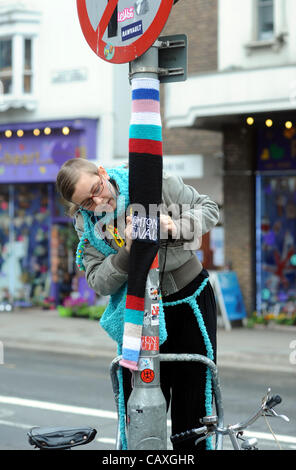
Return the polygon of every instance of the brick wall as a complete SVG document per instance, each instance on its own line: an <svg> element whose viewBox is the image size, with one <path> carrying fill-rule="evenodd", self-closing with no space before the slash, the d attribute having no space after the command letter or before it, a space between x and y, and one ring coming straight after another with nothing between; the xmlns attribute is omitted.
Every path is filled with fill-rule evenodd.
<svg viewBox="0 0 296 470"><path fill-rule="evenodd" d="M188 51L188 73L193 74L200 72L207 72L217 69L217 14L218 4L217 0L180 0L173 8L166 25L162 33L163 35L176 34L187 34L189 46Z"/></svg>
<svg viewBox="0 0 296 470"><path fill-rule="evenodd" d="M188 40L188 75L217 70L217 0L180 0L173 8L171 14L161 35L180 34L187 34ZM222 143L221 134L208 131L203 131L192 128L188 129L167 129L165 125L165 120L163 116L163 132L164 152L166 155L187 154L201 154L208 156L218 153L221 148ZM163 85L161 90L162 104L162 115L164 116L163 110L165 91Z"/></svg>
<svg viewBox="0 0 296 470"><path fill-rule="evenodd" d="M255 165L254 161L255 155L255 138L252 130L233 126L225 127L224 134L224 215L225 239L225 256L226 262L231 264L233 270L237 273L245 304L248 314L252 313L255 308L255 285L254 272L255 252L254 248L255 244L255 180L254 171Z"/></svg>

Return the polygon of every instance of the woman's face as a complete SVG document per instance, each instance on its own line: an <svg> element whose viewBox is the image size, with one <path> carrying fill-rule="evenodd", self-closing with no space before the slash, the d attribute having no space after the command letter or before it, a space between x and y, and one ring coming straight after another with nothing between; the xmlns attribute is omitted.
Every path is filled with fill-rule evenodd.
<svg viewBox="0 0 296 470"><path fill-rule="evenodd" d="M113 212L116 208L116 190L110 182L110 178L105 169L101 166L99 166L97 174L91 174L82 172L80 177L76 185L72 198L72 202L78 206L93 212L99 213L104 212Z"/></svg>

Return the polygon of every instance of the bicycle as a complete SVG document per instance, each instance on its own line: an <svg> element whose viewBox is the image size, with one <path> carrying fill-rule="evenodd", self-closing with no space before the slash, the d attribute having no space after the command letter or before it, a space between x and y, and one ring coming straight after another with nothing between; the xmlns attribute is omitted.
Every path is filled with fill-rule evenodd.
<svg viewBox="0 0 296 470"><path fill-rule="evenodd" d="M201 436L195 441L195 445L205 439L215 436L215 450L223 450L223 438L228 435L229 436L234 450L253 450L257 449L257 439L253 438L243 439L243 431L257 420L261 416L282 418L285 422L289 422L289 418L284 415L279 415L272 409L282 401L279 395L270 396L271 390L269 387L267 393L263 398L261 405L258 411L247 420L233 425L224 426L224 416L222 396L217 366L214 362L205 356L196 354L159 354L161 361L173 362L180 361L192 361L201 362L211 369L214 400L217 415L207 416L201 419L203 426L193 429L171 436L171 442L174 443L197 436ZM112 361L110 368L110 372L113 391L118 413L119 382L118 384L117 372L121 356L119 356ZM119 428L119 419L118 422L116 446L117 451L121 449L121 442ZM239 443L239 439L243 441L240 447Z"/></svg>
<svg viewBox="0 0 296 470"><path fill-rule="evenodd" d="M257 449L257 439L253 438L243 439L243 431L257 420L260 416L280 418L289 423L289 418L284 415L279 415L272 409L282 401L280 395L270 396L270 387L263 398L261 405L257 412L245 421L232 425L224 426L224 415L222 397L218 371L216 364L205 356L196 354L160 354L160 361L192 361L201 362L211 369L214 400L217 415L207 416L201 419L202 427L196 428L171 436L171 442L176 443L196 436L200 436L195 442L196 445L203 440L215 436L215 450L223 450L223 437L229 436L234 450L253 450ZM75 446L86 444L92 441L96 434L96 430L88 426L79 428L55 427L47 427L43 428L35 427L28 432L29 443L37 448L41 450L52 450L61 449L68 450ZM121 356L117 356L111 363L110 368L110 373L112 386L118 415L118 422L116 442L116 450L120 450L122 446L119 429L119 408L118 404L119 392L119 385L117 373ZM240 447L239 440L243 440Z"/></svg>

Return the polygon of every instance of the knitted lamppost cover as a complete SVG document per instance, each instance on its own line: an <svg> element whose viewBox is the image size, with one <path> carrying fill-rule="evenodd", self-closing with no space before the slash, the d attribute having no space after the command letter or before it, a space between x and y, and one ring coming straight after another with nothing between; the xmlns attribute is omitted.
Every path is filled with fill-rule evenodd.
<svg viewBox="0 0 296 470"><path fill-rule="evenodd" d="M124 326L122 357L120 364L133 370L137 370L137 364L141 347L142 328L143 324L146 280L151 266L157 254L159 247L159 219L156 207L161 204L162 188L162 132L160 110L159 79L137 78L132 80L132 114L129 135L129 190L130 202L133 212L133 242L131 246L128 276L128 282Z"/></svg>

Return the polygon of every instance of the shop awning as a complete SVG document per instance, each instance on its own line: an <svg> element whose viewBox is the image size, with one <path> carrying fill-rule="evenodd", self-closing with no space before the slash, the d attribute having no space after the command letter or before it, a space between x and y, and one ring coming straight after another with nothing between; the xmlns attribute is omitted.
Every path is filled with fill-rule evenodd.
<svg viewBox="0 0 296 470"><path fill-rule="evenodd" d="M296 65L288 65L280 67L269 67L247 70L243 69L209 73L189 77L187 82L167 84L165 91L165 118L167 127L171 128L178 127L194 127L202 129L220 129L223 124L239 122L242 116L260 113L290 111L296 111Z"/></svg>

